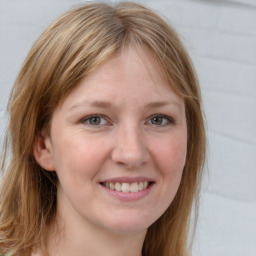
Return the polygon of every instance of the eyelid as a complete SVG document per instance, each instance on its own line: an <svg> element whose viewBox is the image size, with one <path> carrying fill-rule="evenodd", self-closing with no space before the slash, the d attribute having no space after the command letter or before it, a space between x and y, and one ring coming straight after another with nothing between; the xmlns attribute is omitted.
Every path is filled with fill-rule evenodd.
<svg viewBox="0 0 256 256"><path fill-rule="evenodd" d="M99 127L111 125L111 123L108 118L104 115L100 114L93 114L86 116L82 118L79 122L83 124L85 124L89 126L95 127ZM162 127L170 125L172 125L176 124L176 122L173 117L172 117L169 115L158 113L157 113L148 117L146 123L149 123L152 118L156 117L160 117L166 119L167 119L168 123L166 124L157 125L155 124L150 124L152 125ZM92 125L94 124L87 123L88 120L95 117L100 118L105 120L106 122L106 124Z"/></svg>
<svg viewBox="0 0 256 256"><path fill-rule="evenodd" d="M152 118L157 117L159 117L164 118L168 120L168 124L162 125L158 125L159 127L163 126L172 125L176 124L176 122L174 118L170 116L165 114L157 113L158 114L154 114L149 117L148 120L149 122Z"/></svg>
<svg viewBox="0 0 256 256"><path fill-rule="evenodd" d="M97 126L99 127L107 125L110 125L110 122L109 122L107 117L105 115L99 114L92 114L87 116L86 116L81 119L80 122L81 123L85 124L92 127L97 127ZM89 119L94 118L95 118L95 117L103 119L106 121L106 124L93 125L89 123L86 123Z"/></svg>

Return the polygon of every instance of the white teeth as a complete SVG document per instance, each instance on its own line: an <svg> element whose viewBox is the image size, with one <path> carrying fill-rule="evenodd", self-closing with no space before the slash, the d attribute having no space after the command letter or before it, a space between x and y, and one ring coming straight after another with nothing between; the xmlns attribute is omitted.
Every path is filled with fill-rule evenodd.
<svg viewBox="0 0 256 256"><path fill-rule="evenodd" d="M110 189L114 190L115 188L115 187L114 183L110 182L109 187ZM108 187L108 185L105 186Z"/></svg>
<svg viewBox="0 0 256 256"><path fill-rule="evenodd" d="M120 183L118 181L115 185L115 190L117 191L121 191L122 188Z"/></svg>
<svg viewBox="0 0 256 256"><path fill-rule="evenodd" d="M118 191L121 192L121 191L127 193L135 193L143 190L147 188L149 184L150 183L146 181L144 182L137 182L130 184L126 182L122 183L118 182L107 182L103 183L104 186L112 190Z"/></svg>
<svg viewBox="0 0 256 256"><path fill-rule="evenodd" d="M130 184L128 183L122 183L122 192L130 192Z"/></svg>
<svg viewBox="0 0 256 256"><path fill-rule="evenodd" d="M139 188L139 187L138 183L132 183L130 189L131 192L138 192Z"/></svg>
<svg viewBox="0 0 256 256"><path fill-rule="evenodd" d="M144 187L143 182L140 182L139 185L139 191L143 190Z"/></svg>

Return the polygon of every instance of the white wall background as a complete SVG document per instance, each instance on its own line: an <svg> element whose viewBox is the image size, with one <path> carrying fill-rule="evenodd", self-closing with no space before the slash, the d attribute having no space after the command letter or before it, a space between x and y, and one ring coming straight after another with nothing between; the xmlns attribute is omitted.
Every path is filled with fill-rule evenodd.
<svg viewBox="0 0 256 256"><path fill-rule="evenodd" d="M256 256L256 0L145 0L140 2L146 4L158 11L168 19L171 24L175 26L189 50L198 71L203 93L205 109L208 124L209 150L209 167L205 179L202 200L201 214L193 256ZM0 140L1 146L3 141L3 133L6 126L6 116L5 111L9 92L17 74L32 44L47 25L62 13L70 8L87 1L69 0L0 0Z"/></svg>

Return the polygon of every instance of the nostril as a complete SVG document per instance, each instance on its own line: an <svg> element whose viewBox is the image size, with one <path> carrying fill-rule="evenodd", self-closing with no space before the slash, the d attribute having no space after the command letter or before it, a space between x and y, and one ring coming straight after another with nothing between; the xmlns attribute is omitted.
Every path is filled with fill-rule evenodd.
<svg viewBox="0 0 256 256"><path fill-rule="evenodd" d="M147 152L142 149L140 152L135 150L114 150L114 152L112 152L112 161L119 165L125 167L130 170L135 169L136 169L147 162L148 160Z"/></svg>

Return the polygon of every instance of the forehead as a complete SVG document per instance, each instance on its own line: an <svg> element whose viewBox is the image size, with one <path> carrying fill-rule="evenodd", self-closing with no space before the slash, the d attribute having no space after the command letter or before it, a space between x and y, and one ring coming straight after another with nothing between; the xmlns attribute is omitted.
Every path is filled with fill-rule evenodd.
<svg viewBox="0 0 256 256"><path fill-rule="evenodd" d="M126 103L132 98L138 100L136 104L140 105L142 99L150 101L168 100L177 101L183 100L178 95L173 92L171 84L168 81L160 65L148 50L133 47L129 47L124 49L124 50L108 59L96 68L85 78L77 86L70 94L64 102L67 105L74 104L72 105L81 104L78 102L89 101L101 101L106 98L117 103Z"/></svg>

